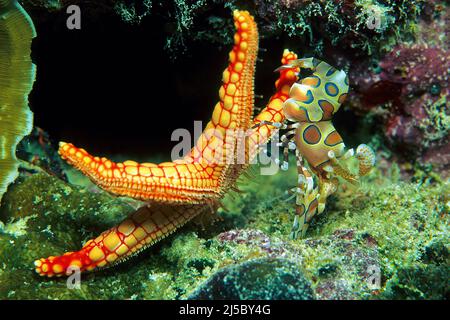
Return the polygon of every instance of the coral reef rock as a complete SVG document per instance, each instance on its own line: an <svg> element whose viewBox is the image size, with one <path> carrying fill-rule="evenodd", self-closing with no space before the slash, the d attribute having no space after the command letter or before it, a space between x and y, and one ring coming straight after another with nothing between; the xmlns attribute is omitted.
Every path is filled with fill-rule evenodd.
<svg viewBox="0 0 450 320"><path fill-rule="evenodd" d="M263 258L261 259L256 259L222 269L215 274L205 283L198 288L190 297L192 299L235 299L246 300L253 299L276 300L284 299L307 300L313 299L313 292L308 281L298 268L297 264L285 259L277 259Z"/></svg>

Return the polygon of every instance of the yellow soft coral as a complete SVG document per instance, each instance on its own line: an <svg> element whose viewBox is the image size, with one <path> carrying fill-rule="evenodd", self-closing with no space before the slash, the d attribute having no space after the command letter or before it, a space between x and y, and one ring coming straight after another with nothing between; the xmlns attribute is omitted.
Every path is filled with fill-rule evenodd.
<svg viewBox="0 0 450 320"><path fill-rule="evenodd" d="M19 141L31 131L33 115L28 106L28 96L31 90L35 77L35 68L30 57L32 40L36 34L33 23L23 8L14 0L0 0L0 200L9 184L17 177L19 163L15 155L16 148Z"/></svg>

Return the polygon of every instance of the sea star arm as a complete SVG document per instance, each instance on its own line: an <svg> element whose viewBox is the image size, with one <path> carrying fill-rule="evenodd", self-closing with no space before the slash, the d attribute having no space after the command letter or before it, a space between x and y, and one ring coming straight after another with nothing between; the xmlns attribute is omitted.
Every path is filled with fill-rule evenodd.
<svg viewBox="0 0 450 320"><path fill-rule="evenodd" d="M267 107L262 110L259 115L255 117L252 125L254 128L250 133L248 140L249 158L250 161L258 154L259 146L264 144L270 140L275 133L279 131L279 128L268 124L260 124L264 122L280 123L284 122L285 118L283 111L283 104L289 97L289 91L291 87L298 79L296 74L298 70L294 69L285 70L281 69L279 79L275 82L276 92L270 99ZM285 48L281 61L283 65L287 64L297 59L297 54Z"/></svg>
<svg viewBox="0 0 450 320"><path fill-rule="evenodd" d="M102 268L110 267L122 262L171 234L194 217L200 214L215 211L217 208L205 204L191 205L193 204L179 205L174 205L155 203L148 207L142 207L118 225L104 232L94 239L87 241L83 247L78 252L68 252L63 255L56 257L52 256L35 261L36 272L43 276L51 277L56 276L69 275L77 269L82 272Z"/></svg>

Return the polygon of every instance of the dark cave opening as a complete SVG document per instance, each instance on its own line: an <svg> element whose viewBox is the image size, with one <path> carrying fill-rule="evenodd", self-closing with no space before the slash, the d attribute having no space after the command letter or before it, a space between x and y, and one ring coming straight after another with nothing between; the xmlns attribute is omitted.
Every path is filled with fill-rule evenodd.
<svg viewBox="0 0 450 320"><path fill-rule="evenodd" d="M97 21L87 21L80 30L68 30L65 25L64 12L58 12L36 25L38 34L33 44L33 59L38 68L37 78L30 99L30 105L35 117L35 125L46 130L55 141L69 141L85 148L94 154L141 154L168 153L174 143L170 141L171 133L176 128L192 129L194 120L208 121L217 97L222 72L228 55L207 44L199 43L190 56L182 56L174 60L164 49L165 40L164 21L155 17L145 20L139 25L130 25L120 20L118 16L106 14L97 16Z"/></svg>
<svg viewBox="0 0 450 320"><path fill-rule="evenodd" d="M66 26L66 12L60 11L35 20L38 35L33 44L33 59L38 68L37 79L30 97L30 105L35 117L35 125L48 132L53 141L67 141L84 148L96 155L133 157L139 160L151 159L160 155L168 161L171 149L177 142L171 141L171 132L179 127L193 132L194 120L202 120L204 127L211 117L213 108L218 99L218 90L221 83L222 73L227 64L230 45L221 48L212 44L198 41L190 43L187 53L174 56L164 48L171 27L165 16L155 14L147 17L138 25L131 25L122 21L114 12L99 11L83 20L82 30L68 30ZM299 51L288 39L272 38L260 40L260 47L265 49L260 52L255 81L256 96L255 103L256 108L263 108L273 91L276 75L273 71L280 63L280 56L285 46ZM340 110L335 119L335 124L345 139L353 134L356 118L353 113ZM225 17L229 12L219 12Z"/></svg>

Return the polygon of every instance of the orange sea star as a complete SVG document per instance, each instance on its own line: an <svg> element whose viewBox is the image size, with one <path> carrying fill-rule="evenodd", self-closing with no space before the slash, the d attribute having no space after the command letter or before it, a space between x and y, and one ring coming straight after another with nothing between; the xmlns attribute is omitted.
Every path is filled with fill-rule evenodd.
<svg viewBox="0 0 450 320"><path fill-rule="evenodd" d="M62 158L85 174L97 185L111 193L146 201L148 205L141 208L118 225L104 232L96 238L86 242L82 249L76 252L68 252L61 256L44 258L35 261L36 272L43 276L59 276L67 274L70 266L79 268L82 272L117 264L167 236L198 215L216 212L224 193L235 186L237 178L248 165L249 161L257 155L259 145L268 141L278 129L267 125L257 126L245 140L246 144L245 162L237 165L236 139L226 139L227 133L239 129L245 131L264 120L275 122L285 121L281 106L288 97L290 87L298 79L292 70L282 70L276 84L276 93L270 98L268 106L253 120L254 94L253 84L258 47L258 35L257 26L252 16L247 11L233 11L236 31L234 38L235 45L229 55L229 65L223 73L223 83L219 91L220 100L214 108L212 118L192 150L187 156L177 161L158 164L129 162L115 163L105 158L95 157L69 143L61 142L59 152ZM282 63L286 64L298 57L286 49L283 54ZM216 161L218 151L221 159L232 157L231 161L225 162Z"/></svg>

